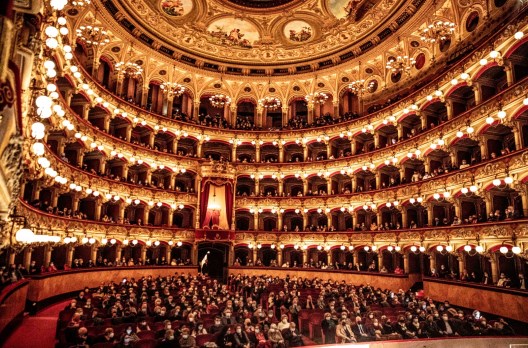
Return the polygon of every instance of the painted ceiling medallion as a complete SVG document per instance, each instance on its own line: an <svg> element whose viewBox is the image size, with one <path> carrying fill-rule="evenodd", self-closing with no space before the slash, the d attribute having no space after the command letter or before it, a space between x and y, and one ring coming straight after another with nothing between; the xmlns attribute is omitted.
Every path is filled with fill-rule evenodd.
<svg viewBox="0 0 528 348"><path fill-rule="evenodd" d="M304 42L309 40L312 38L313 32L312 28L307 22L300 20L295 20L286 24L284 28L284 34L290 41L295 42Z"/></svg>
<svg viewBox="0 0 528 348"><path fill-rule="evenodd" d="M161 0L160 5L161 9L168 15L178 17L184 16L191 12L193 8L193 0Z"/></svg>
<svg viewBox="0 0 528 348"><path fill-rule="evenodd" d="M226 2L229 2L236 5L245 7L254 8L270 8L282 6L293 2L297 0L226 0Z"/></svg>

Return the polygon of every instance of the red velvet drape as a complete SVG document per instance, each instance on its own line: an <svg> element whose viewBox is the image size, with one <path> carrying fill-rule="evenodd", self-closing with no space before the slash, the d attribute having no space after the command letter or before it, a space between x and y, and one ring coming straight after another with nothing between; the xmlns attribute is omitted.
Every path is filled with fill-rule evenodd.
<svg viewBox="0 0 528 348"><path fill-rule="evenodd" d="M227 220L229 225L229 229L231 229L233 217L233 185L227 184L226 185L225 194L226 204L226 208Z"/></svg>
<svg viewBox="0 0 528 348"><path fill-rule="evenodd" d="M205 180L202 184L200 195L200 228L204 227L203 226L207 211L210 187L210 182L206 181Z"/></svg>

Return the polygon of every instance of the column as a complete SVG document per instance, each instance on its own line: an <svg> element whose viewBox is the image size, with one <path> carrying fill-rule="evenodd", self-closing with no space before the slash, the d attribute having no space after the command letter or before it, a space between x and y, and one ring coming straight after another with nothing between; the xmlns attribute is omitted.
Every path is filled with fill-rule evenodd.
<svg viewBox="0 0 528 348"><path fill-rule="evenodd" d="M277 266L280 267L282 266L283 260L283 249L281 249L278 245L276 246L277 252Z"/></svg>
<svg viewBox="0 0 528 348"><path fill-rule="evenodd" d="M302 215L303 219L303 231L305 231L308 225L308 213L304 213L303 211Z"/></svg>
<svg viewBox="0 0 528 348"><path fill-rule="evenodd" d="M459 267L459 274L462 274L463 270L465 270L466 269L465 264L465 257L464 253L459 253L457 259L458 259Z"/></svg>
<svg viewBox="0 0 528 348"><path fill-rule="evenodd" d="M252 253L253 265L257 265L256 264L258 257L258 250L259 250L256 245L257 244L255 244L252 250Z"/></svg>
<svg viewBox="0 0 528 348"><path fill-rule="evenodd" d="M72 244L68 244L67 247L66 257L65 264L69 266L71 266L73 261L73 257L75 248Z"/></svg>
<svg viewBox="0 0 528 348"><path fill-rule="evenodd" d="M453 201L454 201L453 205L455 210L455 216L457 216L460 220L462 216L462 212L461 203L460 199L455 198Z"/></svg>
<svg viewBox="0 0 528 348"><path fill-rule="evenodd" d="M172 173L170 177L170 186L172 190L173 188L173 191L176 187L175 183L176 181L176 176L178 176L174 173ZM198 190L195 190L195 192L198 192Z"/></svg>
<svg viewBox="0 0 528 348"><path fill-rule="evenodd" d="M152 130L149 134L149 145L153 150L154 148L155 140L155 136L153 131Z"/></svg>
<svg viewBox="0 0 528 348"><path fill-rule="evenodd" d="M400 123L398 123L397 126L398 139L404 138L403 137L403 125Z"/></svg>
<svg viewBox="0 0 528 348"><path fill-rule="evenodd" d="M144 263L146 260L146 255L147 249L145 245L142 245L141 248L141 261Z"/></svg>
<svg viewBox="0 0 528 348"><path fill-rule="evenodd" d="M331 212L327 213L326 213L328 224L327 223L328 227L327 225L328 231L332 225L333 227L333 217L331 213Z"/></svg>
<svg viewBox="0 0 528 348"><path fill-rule="evenodd" d="M282 124L283 126L287 126L289 121L288 114L289 116L289 107L287 106L282 106L281 110L282 112Z"/></svg>
<svg viewBox="0 0 528 348"><path fill-rule="evenodd" d="M148 95L149 87L148 85L142 87L141 101L141 105L144 109L147 105L148 99Z"/></svg>
<svg viewBox="0 0 528 348"><path fill-rule="evenodd" d="M105 174L106 172L106 163L107 165L105 158L101 157L99 164L100 163L99 169L100 173L101 173Z"/></svg>
<svg viewBox="0 0 528 348"><path fill-rule="evenodd" d="M374 144L375 148L378 148L379 146L379 134L378 132L374 132L373 134Z"/></svg>
<svg viewBox="0 0 528 348"><path fill-rule="evenodd" d="M170 208L169 207L168 216L167 226L170 227L173 225L173 219L174 209Z"/></svg>
<svg viewBox="0 0 528 348"><path fill-rule="evenodd" d="M110 132L110 116L108 115L106 115L104 119L104 128L107 134L108 133Z"/></svg>
<svg viewBox="0 0 528 348"><path fill-rule="evenodd" d="M203 141L201 140L199 140L197 144L197 156L198 158L202 158L202 149Z"/></svg>
<svg viewBox="0 0 528 348"><path fill-rule="evenodd" d="M402 207L401 213L402 215L402 227L403 229L407 228L407 209L406 207Z"/></svg>
<svg viewBox="0 0 528 348"><path fill-rule="evenodd" d="M123 165L122 173L122 177L126 179L127 181L128 177L129 166L128 162L125 162Z"/></svg>
<svg viewBox="0 0 528 348"><path fill-rule="evenodd" d="M165 251L165 258L167 262L168 265L172 264L171 263L171 256L172 246L167 245Z"/></svg>
<svg viewBox="0 0 528 348"><path fill-rule="evenodd" d="M195 120L198 120L199 112L200 100L198 99L199 100L194 100L193 105L193 115L192 115Z"/></svg>
<svg viewBox="0 0 528 348"><path fill-rule="evenodd" d="M428 218L427 224L431 227L434 219L433 209L434 205L432 202L428 202L430 203L426 203L425 206L427 209L427 220Z"/></svg>
<svg viewBox="0 0 528 348"><path fill-rule="evenodd" d="M446 100L444 104L445 104L447 112L447 116L448 120L451 120L453 117L454 110L453 109L453 104L451 100Z"/></svg>
<svg viewBox="0 0 528 348"><path fill-rule="evenodd" d="M83 111L82 109L83 114L82 115L83 119L88 120L89 116L89 112L91 107L90 108L90 104L83 104Z"/></svg>
<svg viewBox="0 0 528 348"><path fill-rule="evenodd" d="M333 118L336 118L340 116L339 109L339 100L334 100L333 103L333 108L334 112L333 114Z"/></svg>
<svg viewBox="0 0 528 348"><path fill-rule="evenodd" d="M329 194L330 195L332 191L332 180L331 178L327 178L327 194Z"/></svg>
<svg viewBox="0 0 528 348"><path fill-rule="evenodd" d="M73 89L71 88L67 88L65 91L65 97L64 97L66 105L71 106L71 101L73 94Z"/></svg>
<svg viewBox="0 0 528 348"><path fill-rule="evenodd" d="M172 148L172 152L173 154L177 154L178 144L178 142L179 138L177 137L176 136L173 140Z"/></svg>
<svg viewBox="0 0 528 348"><path fill-rule="evenodd" d="M32 249L29 245L28 247L24 248L23 255L23 263L24 267L28 270L30 266L32 253Z"/></svg>
<svg viewBox="0 0 528 348"><path fill-rule="evenodd" d="M98 249L96 245L94 244L92 244L91 247L91 257L90 257L93 263L95 264L97 259L97 249Z"/></svg>
<svg viewBox="0 0 528 348"><path fill-rule="evenodd" d="M449 153L451 163L453 166L457 166L458 164L457 156L457 152L455 148L453 148Z"/></svg>
<svg viewBox="0 0 528 348"><path fill-rule="evenodd" d="M522 202L523 214L524 217L528 216L528 189L525 183L521 187L520 193Z"/></svg>
<svg viewBox="0 0 528 348"><path fill-rule="evenodd" d="M479 138L479 142L481 154L481 157L488 157L487 146L487 137L484 135L480 135Z"/></svg>
<svg viewBox="0 0 528 348"><path fill-rule="evenodd" d="M356 174L352 174L351 179L351 181L352 193L356 192L357 188L357 178Z"/></svg>
<svg viewBox="0 0 528 348"><path fill-rule="evenodd" d="M257 141L255 145L255 161L256 163L260 163L261 159L260 145L261 144Z"/></svg>
<svg viewBox="0 0 528 348"><path fill-rule="evenodd" d="M145 182L147 183L151 183L152 177L152 172L151 168L148 168L146 174Z"/></svg>
<svg viewBox="0 0 528 348"><path fill-rule="evenodd" d="M308 181L307 179L303 179L303 195L306 196L308 192Z"/></svg>
<svg viewBox="0 0 528 348"><path fill-rule="evenodd" d="M327 154L327 158L331 158L330 157L332 154L332 147L330 141L327 143L326 150Z"/></svg>
<svg viewBox="0 0 528 348"><path fill-rule="evenodd" d="M333 259L332 250L330 249L331 250L327 250L327 254L328 266L333 265Z"/></svg>
<svg viewBox="0 0 528 348"><path fill-rule="evenodd" d="M433 269L437 270L436 269L436 253L433 251L429 254L430 258L430 270L424 270L424 274L425 272L426 274L432 270Z"/></svg>
<svg viewBox="0 0 528 348"><path fill-rule="evenodd" d="M260 105L256 107L257 114L255 122L255 125L258 127L262 127L264 123L263 118L264 109Z"/></svg>
<svg viewBox="0 0 528 348"><path fill-rule="evenodd" d="M255 194L257 197L260 193L260 183L258 177L255 177Z"/></svg>
<svg viewBox="0 0 528 348"><path fill-rule="evenodd" d="M405 274L409 274L410 273L409 264L409 255L408 253L404 253L403 255L404 267L404 272Z"/></svg>
<svg viewBox="0 0 528 348"><path fill-rule="evenodd" d="M236 150L237 146L236 140L235 140L232 145L231 154L231 162L235 163L236 162L237 162L236 154Z"/></svg>
<svg viewBox="0 0 528 348"><path fill-rule="evenodd" d="M383 266L383 254L380 250L380 253L379 251L377 255L378 257L378 272Z"/></svg>
<svg viewBox="0 0 528 348"><path fill-rule="evenodd" d="M308 155L308 146L307 144L303 144L303 160L306 161L307 161Z"/></svg>
<svg viewBox="0 0 528 348"><path fill-rule="evenodd" d="M95 221L100 221L101 217L102 206L102 202L101 199L97 199L95 203L95 207L94 218Z"/></svg>
<svg viewBox="0 0 528 348"><path fill-rule="evenodd" d="M279 196L282 196L284 191L284 184L282 179L279 179L278 182L278 192Z"/></svg>
<svg viewBox="0 0 528 348"><path fill-rule="evenodd" d="M123 82L124 78L123 74L118 74L116 80L116 86L115 84L116 89L115 91L118 96L122 95L123 86ZM146 101L145 99L145 103L146 105ZM143 106L143 103L142 104Z"/></svg>
<svg viewBox="0 0 528 348"><path fill-rule="evenodd" d="M355 155L357 150L357 146L356 142L354 138L352 138L350 139L351 143L351 154L354 155Z"/></svg>
<svg viewBox="0 0 528 348"><path fill-rule="evenodd" d="M308 262L308 251L303 249L302 251L303 259L303 265ZM302 266L301 264L300 266Z"/></svg>
<svg viewBox="0 0 528 348"><path fill-rule="evenodd" d="M230 116L228 120L227 120L229 124L233 126L234 129L236 125L237 113L237 105L235 104L231 104L230 107Z"/></svg>
<svg viewBox="0 0 528 348"><path fill-rule="evenodd" d="M132 125L128 124L126 126L126 130L125 139L127 142L131 142L132 135L132 131L133 129Z"/></svg>
<svg viewBox="0 0 528 348"><path fill-rule="evenodd" d="M381 174L380 170L378 170L375 172L376 188L377 189L379 190L381 187ZM427 169L426 170L427 172Z"/></svg>
<svg viewBox="0 0 528 348"><path fill-rule="evenodd" d="M167 99L166 97L167 104L167 108L166 115L170 118L172 117L173 107L173 103L174 95L168 95L167 93Z"/></svg>
<svg viewBox="0 0 528 348"><path fill-rule="evenodd" d="M122 256L122 250L123 246L120 244L116 244L116 260L114 261L118 261L121 260ZM112 261L113 263L113 260Z"/></svg>
<svg viewBox="0 0 528 348"><path fill-rule="evenodd" d="M478 105L482 102L482 93L481 86L479 82L473 81L472 84L472 89L474 93L475 97L475 104Z"/></svg>
<svg viewBox="0 0 528 348"><path fill-rule="evenodd" d="M284 163L284 147L280 141L278 145L279 153L279 163Z"/></svg>
<svg viewBox="0 0 528 348"><path fill-rule="evenodd" d="M426 173L431 173L430 167L430 163L431 161L429 156L425 156L424 159L424 169Z"/></svg>
<svg viewBox="0 0 528 348"><path fill-rule="evenodd" d="M313 123L314 113L314 104L313 102L309 102L307 106L308 110L308 114L307 119L308 124L312 124Z"/></svg>
<svg viewBox="0 0 528 348"><path fill-rule="evenodd" d="M143 224L146 225L148 224L148 220L149 214L150 209L149 206L145 206L143 213L144 213L143 216Z"/></svg>
<svg viewBox="0 0 528 348"><path fill-rule="evenodd" d="M518 150L522 149L522 140L521 129L522 125L518 122L514 122L512 126L512 131L514 135L515 147L516 150Z"/></svg>
<svg viewBox="0 0 528 348"><path fill-rule="evenodd" d="M259 230L259 216L258 211L255 211L253 215L254 215L254 230L257 231Z"/></svg>
<svg viewBox="0 0 528 348"><path fill-rule="evenodd" d="M52 251L53 249L51 245L47 244L44 248L44 256L43 265L46 267L50 264L51 260Z"/></svg>
<svg viewBox="0 0 528 348"><path fill-rule="evenodd" d="M508 87L512 86L515 82L514 72L513 69L511 61L505 59L503 67L505 71L507 79L507 83Z"/></svg>
<svg viewBox="0 0 528 348"><path fill-rule="evenodd" d="M234 246L235 245L231 244L229 246L229 253L228 266L232 266L234 263L234 255L235 253Z"/></svg>
<svg viewBox="0 0 528 348"><path fill-rule="evenodd" d="M193 244L192 246L191 253L191 261L193 265L197 265L198 263L198 246L197 244Z"/></svg>
<svg viewBox="0 0 528 348"><path fill-rule="evenodd" d="M491 270L491 276L493 283L496 283L498 281L499 277L499 271L498 260L495 253L491 255L490 254Z"/></svg>

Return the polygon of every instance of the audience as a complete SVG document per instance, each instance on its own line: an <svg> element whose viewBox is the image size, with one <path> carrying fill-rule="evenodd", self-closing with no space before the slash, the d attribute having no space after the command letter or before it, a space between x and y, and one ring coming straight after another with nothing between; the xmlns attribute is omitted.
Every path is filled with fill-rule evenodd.
<svg viewBox="0 0 528 348"><path fill-rule="evenodd" d="M58 348L82 345L88 347L100 343L115 343L120 347L127 347L144 340L157 340L156 347L170 347L177 344L181 347L218 346L248 348L298 347L315 343L305 336L298 327L304 321L289 319L298 313L295 304L299 304L301 312L324 313L321 325L326 344L364 342L376 340L430 338L453 336L510 336L515 334L513 328L503 319L488 321L477 311L472 312L452 306L446 301L437 303L428 298L419 298L415 292L401 290L394 292L365 285L357 286L338 281L289 277L282 279L278 277L230 275L226 284L201 276L181 275L133 278L117 282L103 283L96 289L85 289L60 315ZM305 309L308 294L318 297L319 309ZM94 307L88 310L82 306L90 300ZM213 301L217 307L213 310L207 310ZM268 303L269 312L263 310L263 303Z"/></svg>

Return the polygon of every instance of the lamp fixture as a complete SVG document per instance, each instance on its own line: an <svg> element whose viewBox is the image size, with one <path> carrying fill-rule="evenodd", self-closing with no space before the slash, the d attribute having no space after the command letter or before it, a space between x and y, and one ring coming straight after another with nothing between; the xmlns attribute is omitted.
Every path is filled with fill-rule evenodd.
<svg viewBox="0 0 528 348"><path fill-rule="evenodd" d="M165 82L160 85L160 89L162 89L163 93L167 95L169 97L178 97L182 95L185 91L185 87L182 85L175 82Z"/></svg>
<svg viewBox="0 0 528 348"><path fill-rule="evenodd" d="M416 62L415 58L409 56L403 53L403 49L400 45L401 41L398 37L398 45L396 49L398 54L396 58L392 57L389 58L386 65L386 69L390 70L394 74L402 73L404 72L408 75L410 75L411 68L415 66Z"/></svg>
<svg viewBox="0 0 528 348"><path fill-rule="evenodd" d="M320 92L316 92L314 93L306 94L305 99L307 103L320 104L324 104L329 98L329 97L326 93Z"/></svg>
<svg viewBox="0 0 528 348"><path fill-rule="evenodd" d="M433 22L420 31L420 38L425 44L433 45L438 42L444 42L450 39L453 34L454 34L456 25L455 23L447 20L435 19ZM434 14L436 16L437 9L436 6L437 5L436 0L433 0Z"/></svg>
<svg viewBox="0 0 528 348"><path fill-rule="evenodd" d="M259 105L269 111L273 111L277 110L282 107L281 106L281 100L275 97L268 96L259 100Z"/></svg>
<svg viewBox="0 0 528 348"><path fill-rule="evenodd" d="M231 99L230 97L223 94L215 94L208 98L212 107L217 108L223 108L231 103Z"/></svg>
<svg viewBox="0 0 528 348"><path fill-rule="evenodd" d="M109 35L107 31L104 27L95 26L91 25L81 25L76 31L77 37L89 47L92 46L103 46L109 43L110 39Z"/></svg>
<svg viewBox="0 0 528 348"><path fill-rule="evenodd" d="M124 61L117 62L115 65L115 69L119 75L134 79L139 78L143 72L143 68L137 63L131 61L133 52L133 46L131 43L128 55L128 59L126 62Z"/></svg>
<svg viewBox="0 0 528 348"><path fill-rule="evenodd" d="M368 82L364 79L361 78L361 62L359 62L358 65L358 79L352 82L348 85L348 89L349 89L351 93L355 94L359 97L360 97L367 92L371 93L374 89L375 82L372 80Z"/></svg>

